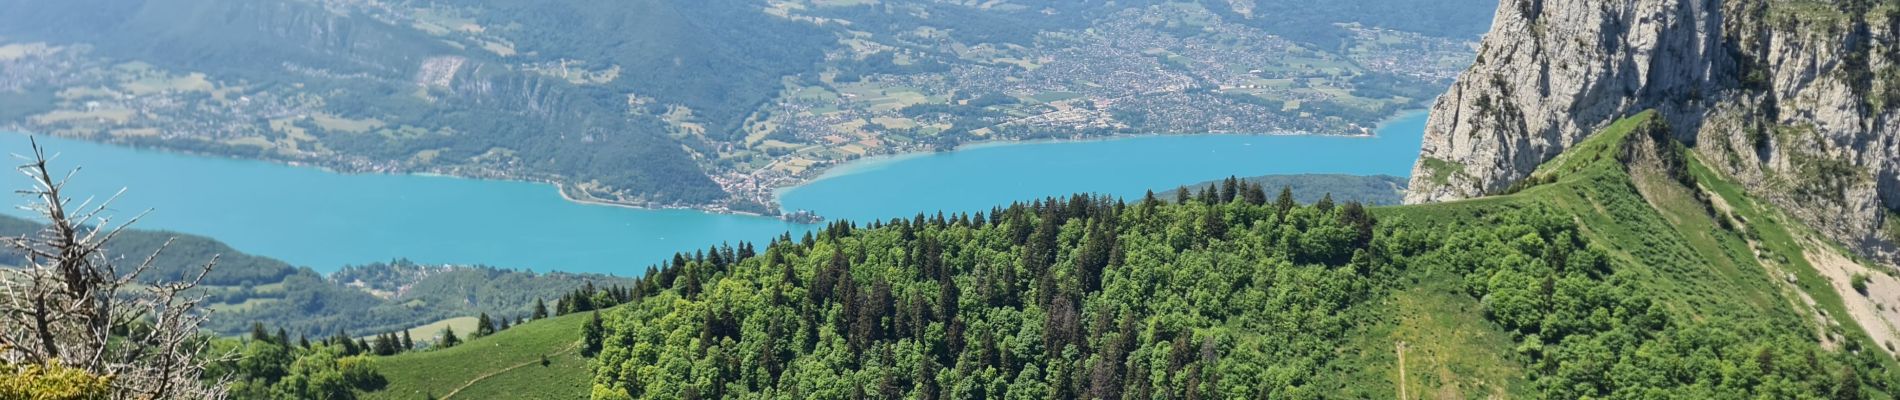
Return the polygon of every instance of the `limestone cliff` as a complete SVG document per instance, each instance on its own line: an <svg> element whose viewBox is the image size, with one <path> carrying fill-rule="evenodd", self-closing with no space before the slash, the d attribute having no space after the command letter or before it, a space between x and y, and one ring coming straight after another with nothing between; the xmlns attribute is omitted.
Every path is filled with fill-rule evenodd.
<svg viewBox="0 0 1900 400"><path fill-rule="evenodd" d="M1669 120L1677 138L1692 145L1712 167L1748 185L1755 196L1773 201L1813 227L1871 257L1890 262L1898 259L1892 240L1900 230L1900 173L1895 162L1900 162L1900 129L1891 118L1900 101L1900 6L1889 0L1822 1L1818 0L1503 0L1473 65L1434 106L1407 200L1412 203L1454 200L1503 191L1542 163L1615 119L1647 109L1659 109Z"/></svg>

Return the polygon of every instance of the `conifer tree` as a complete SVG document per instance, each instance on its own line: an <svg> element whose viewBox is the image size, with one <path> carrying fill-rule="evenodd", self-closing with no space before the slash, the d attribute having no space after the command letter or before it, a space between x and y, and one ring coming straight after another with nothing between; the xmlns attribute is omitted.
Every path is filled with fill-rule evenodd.
<svg viewBox="0 0 1900 400"><path fill-rule="evenodd" d="M1362 247L1371 242L1375 233L1374 228L1376 221L1361 203L1355 201L1345 203L1338 218L1346 225L1353 228L1356 234L1354 242L1354 247Z"/></svg>
<svg viewBox="0 0 1900 400"><path fill-rule="evenodd" d="M481 337L493 334L496 331L495 326L489 315L484 312L479 315L477 323L476 331L471 337Z"/></svg>
<svg viewBox="0 0 1900 400"><path fill-rule="evenodd" d="M250 341L269 343L271 339L266 330L261 322L253 322L250 337Z"/></svg>
<svg viewBox="0 0 1900 400"><path fill-rule="evenodd" d="M402 334L401 344L404 351L410 350L414 350L414 343L408 330L404 330Z"/></svg>
<svg viewBox="0 0 1900 400"><path fill-rule="evenodd" d="M382 356L394 355L396 351L395 345L390 338L389 334L385 333L383 334L378 334L371 346L372 352L377 355Z"/></svg>
<svg viewBox="0 0 1900 400"><path fill-rule="evenodd" d="M1223 239L1226 237L1227 225L1222 213L1218 211L1210 211L1203 216L1202 224L1203 230L1210 239Z"/></svg>
<svg viewBox="0 0 1900 400"><path fill-rule="evenodd" d="M572 301L573 306L569 312L583 312L595 309L592 301L591 296L594 291L591 283L587 283L586 287L572 295Z"/></svg>
<svg viewBox="0 0 1900 400"><path fill-rule="evenodd" d="M581 351L582 356L587 357L592 357L598 353L602 348L604 344L605 330L603 322L598 311L594 311L589 321L584 324L583 329L583 347Z"/></svg>
<svg viewBox="0 0 1900 400"><path fill-rule="evenodd" d="M1222 184L1219 194L1219 201L1223 203L1228 203L1234 200L1239 192L1239 180L1233 176L1229 176Z"/></svg>
<svg viewBox="0 0 1900 400"><path fill-rule="evenodd" d="M1267 198L1262 184L1246 183L1244 189L1243 200L1250 205L1265 205Z"/></svg>
<svg viewBox="0 0 1900 400"><path fill-rule="evenodd" d="M453 347L460 344L461 340L455 333L452 327L445 327L441 334L441 338L439 342L440 347L445 348Z"/></svg>
<svg viewBox="0 0 1900 400"><path fill-rule="evenodd" d="M329 342L341 347L344 354L352 356L359 354L362 350L355 341L351 339L347 331L339 331L336 335L329 339Z"/></svg>
<svg viewBox="0 0 1900 400"><path fill-rule="evenodd" d="M1293 197L1290 187L1283 186L1282 190L1275 202L1276 214L1283 216L1298 204Z"/></svg>
<svg viewBox="0 0 1900 400"><path fill-rule="evenodd" d="M532 319L537 320L548 318L548 309L543 299L537 298L533 310Z"/></svg>

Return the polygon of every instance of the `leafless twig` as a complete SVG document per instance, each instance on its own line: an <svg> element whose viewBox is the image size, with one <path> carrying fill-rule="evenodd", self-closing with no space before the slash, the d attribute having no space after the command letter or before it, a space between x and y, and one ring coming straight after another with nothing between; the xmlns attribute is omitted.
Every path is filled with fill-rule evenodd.
<svg viewBox="0 0 1900 400"><path fill-rule="evenodd" d="M201 376L209 359L202 355L210 344L199 328L207 321L203 296L191 293L216 266L217 258L207 261L195 274L177 282L140 279L156 265L159 255L170 241L127 271L118 270L117 259L108 254L107 244L142 217L143 213L116 225L107 213L119 194L95 203L90 198L75 205L63 192L73 173L56 178L48 166L49 156L35 142L25 164L16 169L34 182L30 189L17 191L33 200L22 208L36 213L48 223L34 234L0 238L0 249L18 254L24 261L18 268L0 269L0 326L9 327L0 331L0 360L6 363L59 364L109 379L113 397L137 399L223 398L222 385L204 383Z"/></svg>

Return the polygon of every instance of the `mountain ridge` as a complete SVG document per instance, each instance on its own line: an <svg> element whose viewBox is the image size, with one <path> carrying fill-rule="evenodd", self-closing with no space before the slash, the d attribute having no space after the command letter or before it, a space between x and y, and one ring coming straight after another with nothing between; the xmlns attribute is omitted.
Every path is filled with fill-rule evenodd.
<svg viewBox="0 0 1900 400"><path fill-rule="evenodd" d="M1893 118L1900 92L1900 8L1890 1L1643 0L1631 2L1526 1L1501 7L1472 67L1434 105L1407 201L1414 204L1495 194L1528 177L1536 167L1617 118L1656 108L1672 122L1673 138L1691 144L1714 168L1741 182L1751 194L1773 202L1862 255L1891 264L1900 259L1894 244L1900 233L1900 165L1900 123Z"/></svg>

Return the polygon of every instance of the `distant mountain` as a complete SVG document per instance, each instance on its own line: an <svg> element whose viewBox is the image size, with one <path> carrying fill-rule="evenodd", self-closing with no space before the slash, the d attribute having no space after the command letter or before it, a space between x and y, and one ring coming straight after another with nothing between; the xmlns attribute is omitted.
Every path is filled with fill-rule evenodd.
<svg viewBox="0 0 1900 400"><path fill-rule="evenodd" d="M161 112L160 118L105 126L61 124L56 118L34 120L32 126L65 127L101 140L239 156L285 159L361 171L435 171L480 177L503 177L598 185L603 193L626 192L625 201L692 204L714 202L727 197L654 116L628 116L631 95L674 95L687 106L737 122L733 107L709 101L757 104L773 93L779 75L822 59L816 47L798 44L799 37L818 38L816 28L796 35L799 26L754 12L720 16L680 15L662 1L612 2L617 14L549 5L507 15L524 19L526 32L511 37L548 48L548 61L579 56L562 47L585 37L598 46L586 55L625 54L625 60L651 60L624 66L634 78L612 80L609 87L574 83L508 59L509 45L486 36L458 36L426 27L420 10L379 8L360 2L273 0L87 0L70 2L1 1L0 34L14 41L90 45L90 52L72 51L59 57L89 57L42 80L24 82L27 90L61 90L77 85L105 85L122 93L169 100L189 107L166 113L163 105L103 98L125 108ZM653 19L614 21L644 28L605 36L616 28L561 19L533 20L549 13L608 22L607 17L639 15ZM164 135L113 134L120 127L164 129ZM722 29L703 29L695 25L656 21L720 21ZM682 92L676 84L686 82L725 83ZM155 86L111 86L116 82L149 78ZM194 84L174 84L166 76L195 74ZM126 69L125 61L139 61L154 68ZM693 9L717 13L722 1ZM769 43L788 45L739 47L737 43ZM571 31L572 37L530 36ZM221 107L220 113L189 106L199 105ZM623 61L589 58L603 65Z"/></svg>
<svg viewBox="0 0 1900 400"><path fill-rule="evenodd" d="M538 298L553 307L562 296L590 283L604 287L629 284L632 279L594 274L537 273L476 266L426 266L403 261L347 267L326 277L308 268L292 266L274 259L245 254L213 239L171 232L131 230L116 238L109 249L113 255L129 260L141 260L169 240L173 241L155 261L155 269L142 276L150 281L176 281L195 274L202 265L217 255L218 265L203 283L201 293L208 296L213 318L207 328L225 336L248 332L254 322L286 329L292 334L325 337L344 331L362 334L393 331L449 318L487 313L500 317L528 316ZM0 216L0 235L13 236L36 233L40 224L8 216ZM19 265L18 254L0 254L0 265Z"/></svg>
<svg viewBox="0 0 1900 400"><path fill-rule="evenodd" d="M348 172L421 172L559 183L573 197L628 204L775 213L773 191L820 175L827 168L865 156L954 148L963 143L1001 139L1062 138L1142 133L1272 132L1359 133L1438 94L1470 59L1471 43L1487 24L1492 1L1347 0L1322 4L1283 0L987 2L778 0L355 1L351 0L0 0L0 121L0 127L146 147L316 165Z"/></svg>

